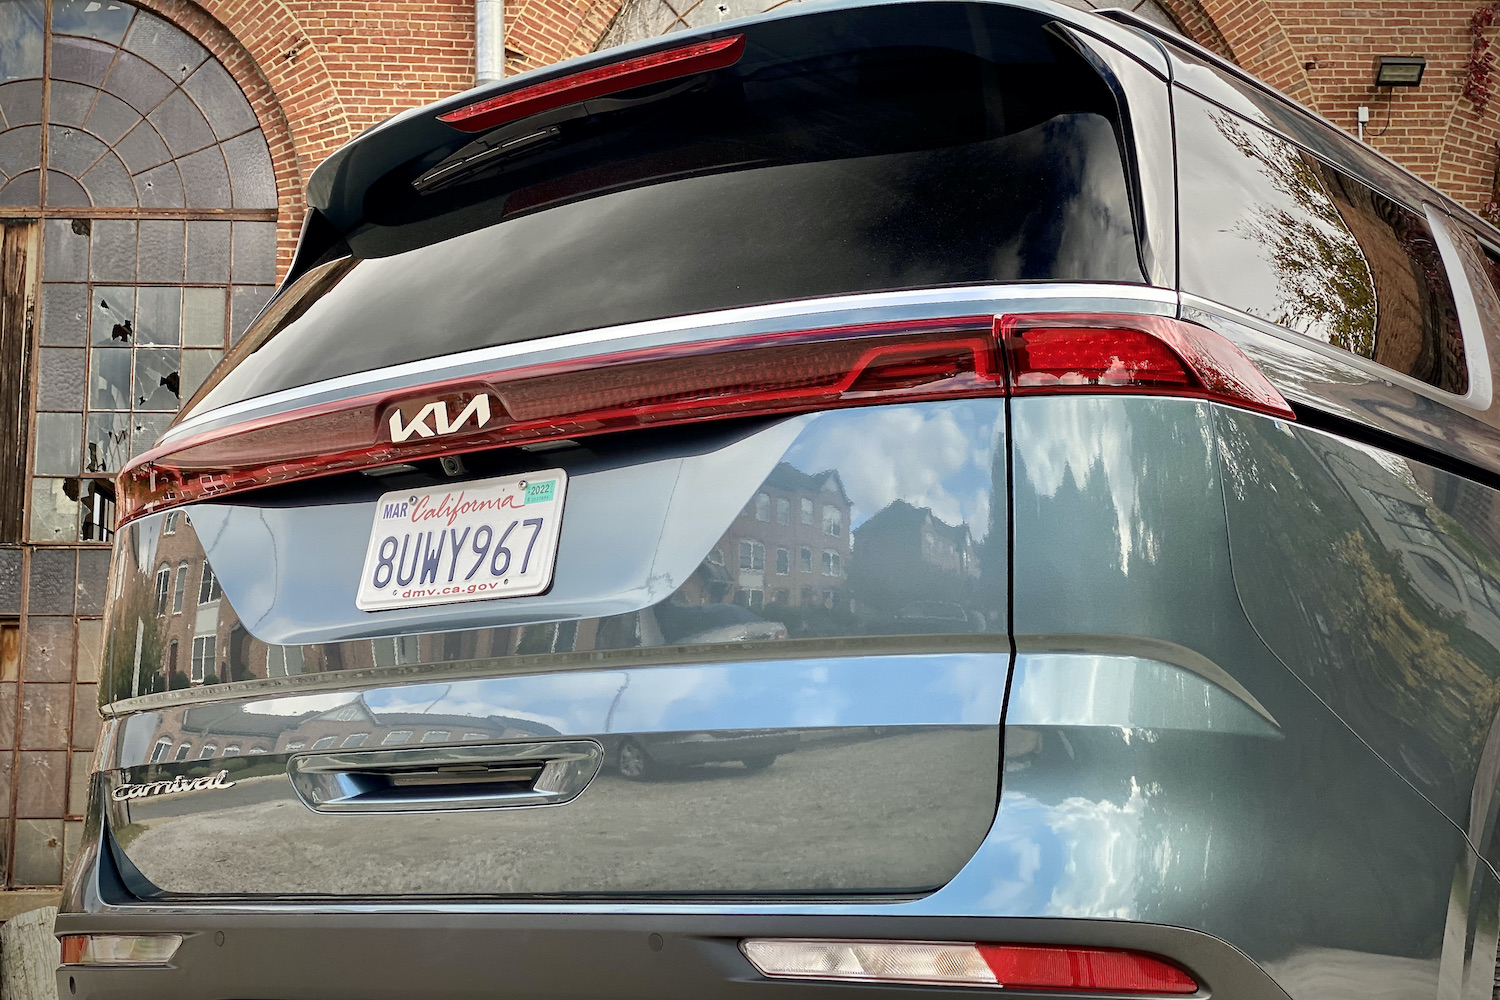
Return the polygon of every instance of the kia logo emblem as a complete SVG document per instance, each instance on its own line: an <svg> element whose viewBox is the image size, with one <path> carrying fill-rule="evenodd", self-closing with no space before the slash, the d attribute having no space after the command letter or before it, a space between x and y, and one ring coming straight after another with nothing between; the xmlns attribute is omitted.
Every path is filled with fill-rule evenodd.
<svg viewBox="0 0 1500 1000"><path fill-rule="evenodd" d="M481 430L492 421L491 400L489 394L481 392L464 403L463 396L449 397L424 403L420 401L399 406L390 412L387 422L390 439L393 443L401 443L413 438L425 439L456 433L472 423L472 430Z"/></svg>

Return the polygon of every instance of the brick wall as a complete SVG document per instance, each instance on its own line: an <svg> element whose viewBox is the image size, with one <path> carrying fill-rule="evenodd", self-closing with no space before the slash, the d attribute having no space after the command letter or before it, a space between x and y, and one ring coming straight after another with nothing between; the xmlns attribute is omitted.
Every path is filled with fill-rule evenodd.
<svg viewBox="0 0 1500 1000"><path fill-rule="evenodd" d="M1358 106L1369 106L1373 118L1366 130L1366 142L1478 211L1490 200L1500 128L1500 98L1491 104L1482 118L1463 94L1471 45L1468 23L1479 3L1412 0L1396 3L1337 0L1166 0L1170 11L1195 39L1226 54L1250 71L1354 133ZM1373 85L1375 61L1379 55L1423 55L1428 62L1421 87L1378 91ZM1485 33L1493 43L1500 33L1493 27Z"/></svg>
<svg viewBox="0 0 1500 1000"><path fill-rule="evenodd" d="M1469 21L1474 2L1345 0L1161 0L1186 33L1353 132L1359 105L1373 109L1367 141L1477 210L1489 202L1500 130L1500 99L1481 118L1462 94L1470 48ZM461 1L356 3L349 0L203 0L145 0L145 5L169 17L208 44L250 96L272 149L281 193L279 266L285 270L300 226L300 195L311 170L338 146L388 116L468 88L473 82L472 3ZM592 51L623 5L621 0L512 0L506 7L506 72L516 73ZM1422 87L1378 92L1371 84L1375 57L1382 54L1421 54L1429 59Z"/></svg>

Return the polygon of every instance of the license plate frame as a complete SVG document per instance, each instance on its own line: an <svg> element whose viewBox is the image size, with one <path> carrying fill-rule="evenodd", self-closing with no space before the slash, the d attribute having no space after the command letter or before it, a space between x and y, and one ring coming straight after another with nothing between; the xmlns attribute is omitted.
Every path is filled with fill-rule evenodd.
<svg viewBox="0 0 1500 1000"><path fill-rule="evenodd" d="M564 469L549 469L526 474L388 492L378 498L356 593L355 606L366 613L540 595L550 589L554 578L567 480Z"/></svg>

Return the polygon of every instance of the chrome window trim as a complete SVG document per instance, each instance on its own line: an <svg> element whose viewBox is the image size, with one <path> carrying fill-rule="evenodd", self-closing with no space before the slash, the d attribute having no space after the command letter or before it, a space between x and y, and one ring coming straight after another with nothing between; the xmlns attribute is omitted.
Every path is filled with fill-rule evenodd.
<svg viewBox="0 0 1500 1000"><path fill-rule="evenodd" d="M1453 399L1455 403L1480 411L1488 411L1493 405L1493 378L1483 322L1463 260L1449 228L1450 216L1439 206L1429 202L1423 205L1424 215L1436 242L1459 318L1464 345L1469 384L1468 392L1458 397L1438 389L1438 399ZM1411 377L1395 373L1404 379Z"/></svg>
<svg viewBox="0 0 1500 1000"><path fill-rule="evenodd" d="M243 421L364 394L399 390L437 380L477 376L512 367L588 357L606 350L627 350L689 344L722 337L777 332L811 325L832 326L1023 309L1046 312L1097 311L1175 315L1178 295L1173 290L1145 285L1052 282L1008 285L986 285L855 294L768 304L638 322L467 351L334 378L243 400L187 417L164 433L159 444L168 444L187 436Z"/></svg>

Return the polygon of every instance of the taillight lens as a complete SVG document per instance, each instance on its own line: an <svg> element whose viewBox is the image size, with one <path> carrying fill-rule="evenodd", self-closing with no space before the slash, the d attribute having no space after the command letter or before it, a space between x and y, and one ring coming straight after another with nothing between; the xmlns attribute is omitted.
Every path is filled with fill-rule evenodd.
<svg viewBox="0 0 1500 1000"><path fill-rule="evenodd" d="M373 394L296 410L168 441L127 464L117 480L118 523L169 507L271 485L498 447L709 419L794 413L857 405L992 395L1071 392L1155 393L1209 399L1292 419L1293 413L1278 392L1234 345L1203 328L1160 317L1099 315L968 317L820 329L725 339L569 360L419 387L399 394Z"/></svg>
<svg viewBox="0 0 1500 1000"><path fill-rule="evenodd" d="M1005 346L1011 395L1121 391L1212 399L1291 420L1295 415L1280 393L1236 346L1206 328L1163 317L1039 314L1007 316L999 322L999 333Z"/></svg>
<svg viewBox="0 0 1500 1000"><path fill-rule="evenodd" d="M111 935L93 934L89 935L66 935L59 938L61 949L61 960L64 965L138 966L158 966L167 964L181 945L183 937L178 934Z"/></svg>
<svg viewBox="0 0 1500 1000"><path fill-rule="evenodd" d="M755 968L766 977L876 983L959 986L1133 994L1182 995L1198 992L1198 982L1184 970L1155 956L1128 950L1079 947L903 941L853 941L794 939L746 939L740 949Z"/></svg>
<svg viewBox="0 0 1500 1000"><path fill-rule="evenodd" d="M433 385L398 397L372 395L252 421L158 446L127 465L118 478L118 523L155 510L269 485L500 446L732 416L788 413L889 401L926 400L1005 392L990 316L926 322L872 325L759 336L616 354L506 371L483 379ZM470 406L481 395L487 396L483 425ZM446 420L474 414L452 429ZM403 410L401 400L418 400Z"/></svg>
<svg viewBox="0 0 1500 1000"><path fill-rule="evenodd" d="M601 66L497 95L436 117L440 120L464 132L480 132L539 113L635 88L725 68L738 62L746 45L743 34L686 45Z"/></svg>

